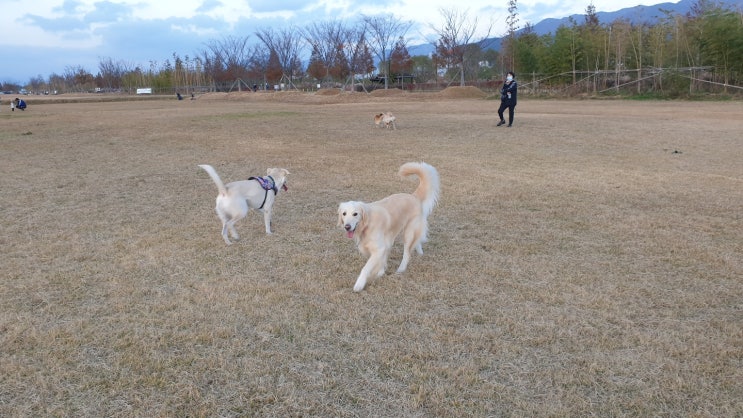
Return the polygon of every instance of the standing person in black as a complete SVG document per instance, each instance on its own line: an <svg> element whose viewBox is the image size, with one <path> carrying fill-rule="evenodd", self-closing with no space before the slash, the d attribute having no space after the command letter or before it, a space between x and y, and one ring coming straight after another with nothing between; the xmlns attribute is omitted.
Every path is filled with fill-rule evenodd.
<svg viewBox="0 0 743 418"><path fill-rule="evenodd" d="M499 108L498 113L500 120L497 126L505 125L504 113L505 109L509 109L509 118L508 127L511 127L514 119L514 113L517 102L517 83L515 79L515 74L513 71L509 71L503 86L501 89L501 104Z"/></svg>

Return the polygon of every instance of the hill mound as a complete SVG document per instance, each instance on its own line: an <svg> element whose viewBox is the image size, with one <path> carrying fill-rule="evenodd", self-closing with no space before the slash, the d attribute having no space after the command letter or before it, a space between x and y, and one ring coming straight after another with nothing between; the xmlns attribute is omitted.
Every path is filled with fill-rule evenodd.
<svg viewBox="0 0 743 418"><path fill-rule="evenodd" d="M440 92L439 91L439 96L443 98L484 98L488 96L485 92L478 88L473 86L466 86L462 87L458 86L454 86L452 87L448 87Z"/></svg>
<svg viewBox="0 0 743 418"><path fill-rule="evenodd" d="M314 94L320 96L335 96L340 94L341 90L337 88L324 88L326 89L321 89L316 91Z"/></svg>
<svg viewBox="0 0 743 418"><path fill-rule="evenodd" d="M370 92L370 96L375 97L394 97L403 95L406 93L402 90L397 88L391 88L387 89L377 89Z"/></svg>

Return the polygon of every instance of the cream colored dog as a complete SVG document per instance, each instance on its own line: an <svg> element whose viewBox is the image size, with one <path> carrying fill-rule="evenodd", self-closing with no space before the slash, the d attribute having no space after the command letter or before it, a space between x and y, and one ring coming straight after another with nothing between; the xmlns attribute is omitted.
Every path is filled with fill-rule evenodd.
<svg viewBox="0 0 743 418"><path fill-rule="evenodd" d="M229 183L225 186L213 167L209 165L198 165L207 172L217 186L219 194L216 199L216 211L219 218L222 222L222 236L227 245L233 244L228 237L228 231L235 240L240 239L234 224L245 217L250 209L255 209L263 212L266 234L271 234L271 220L273 204L279 189L288 190L286 182L289 171L282 168L268 168L266 177L251 177L247 180L237 181Z"/></svg>
<svg viewBox="0 0 743 418"><path fill-rule="evenodd" d="M381 113L377 114L374 118L375 124L379 129L383 124L385 128L390 129L396 129L396 117L390 112Z"/></svg>
<svg viewBox="0 0 743 418"><path fill-rule="evenodd" d="M353 238L360 252L368 259L357 279L353 289L357 292L363 290L370 276L381 277L385 272L388 256L397 236L402 233L404 246L402 260L396 272L401 273L405 271L410 260L412 249L422 255L422 243L427 241L428 217L438 200L440 189L438 170L428 164L411 162L400 166L399 173L403 177L418 175L419 185L412 194L404 193L393 194L381 200L369 203L351 201L340 203L338 210L338 224L343 227L349 238Z"/></svg>

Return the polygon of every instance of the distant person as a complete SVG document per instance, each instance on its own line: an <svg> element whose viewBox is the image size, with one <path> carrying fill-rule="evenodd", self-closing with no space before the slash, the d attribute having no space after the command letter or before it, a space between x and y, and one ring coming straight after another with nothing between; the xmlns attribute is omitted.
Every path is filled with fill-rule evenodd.
<svg viewBox="0 0 743 418"><path fill-rule="evenodd" d="M10 100L10 105L11 111L14 111L15 109L15 100L13 99Z"/></svg>
<svg viewBox="0 0 743 418"><path fill-rule="evenodd" d="M17 98L15 100L15 107L16 107L21 110L25 110L27 106L25 101L21 99Z"/></svg>
<svg viewBox="0 0 743 418"><path fill-rule="evenodd" d="M178 92L177 93L177 99L179 100L183 100L183 99L182 95Z"/></svg>
<svg viewBox="0 0 743 418"><path fill-rule="evenodd" d="M517 102L517 83L515 79L515 74L513 71L509 71L506 76L503 86L500 91L501 95L501 104L498 110L498 113L500 120L497 126L504 125L506 122L503 113L507 108L509 111L509 118L508 127L512 127L514 117L514 113Z"/></svg>

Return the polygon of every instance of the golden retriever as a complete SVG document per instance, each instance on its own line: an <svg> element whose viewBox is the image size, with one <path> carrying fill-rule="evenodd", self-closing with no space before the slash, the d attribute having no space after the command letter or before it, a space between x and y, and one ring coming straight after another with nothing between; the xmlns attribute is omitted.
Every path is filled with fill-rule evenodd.
<svg viewBox="0 0 743 418"><path fill-rule="evenodd" d="M216 201L216 211L219 218L222 222L222 236L226 244L233 244L228 237L228 231L235 240L239 240L239 235L235 227L236 222L244 218L250 209L255 209L263 212L266 235L271 233L271 219L274 202L279 189L288 190L286 182L289 171L283 168L268 168L266 177L251 177L247 180L236 181L224 185L221 179L212 166L204 164L199 166L207 172L217 187L219 192Z"/></svg>
<svg viewBox="0 0 743 418"><path fill-rule="evenodd" d="M338 210L338 225L344 228L348 237L354 239L360 253L368 258L356 281L353 290L357 292L363 290L369 277L381 277L385 272L388 257L397 235L403 235L403 257L396 273L401 273L405 271L410 260L412 249L422 255L422 243L427 241L428 217L438 200L440 191L439 175L434 167L426 163L409 162L402 165L399 170L399 174L404 177L418 175L419 185L412 194L404 193L393 194L381 200L369 203L350 201L340 203Z"/></svg>
<svg viewBox="0 0 743 418"><path fill-rule="evenodd" d="M374 118L374 122L377 127L378 128L384 125L385 128L390 129L396 129L396 117L390 112L376 114Z"/></svg>

